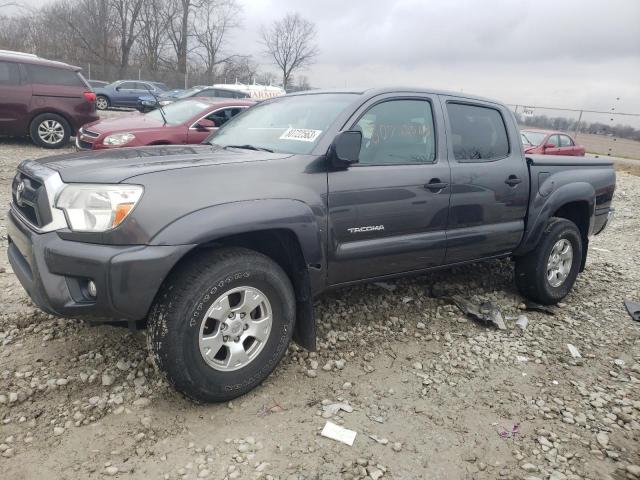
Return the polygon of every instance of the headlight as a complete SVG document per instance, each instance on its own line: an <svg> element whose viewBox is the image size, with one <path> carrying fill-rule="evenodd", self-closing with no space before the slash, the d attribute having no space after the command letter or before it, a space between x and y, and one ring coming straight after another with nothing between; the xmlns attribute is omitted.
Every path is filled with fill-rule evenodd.
<svg viewBox="0 0 640 480"><path fill-rule="evenodd" d="M132 133L119 133L117 134L113 134L106 137L103 141L103 145L110 145L117 146L124 145L130 142L136 138Z"/></svg>
<svg viewBox="0 0 640 480"><path fill-rule="evenodd" d="M70 184L63 189L57 198L56 207L64 211L70 228L75 231L100 232L115 228L129 215L143 194L143 186L133 185Z"/></svg>
<svg viewBox="0 0 640 480"><path fill-rule="evenodd" d="M174 102L171 100L163 100L157 103L162 106L165 106L170 104Z"/></svg>

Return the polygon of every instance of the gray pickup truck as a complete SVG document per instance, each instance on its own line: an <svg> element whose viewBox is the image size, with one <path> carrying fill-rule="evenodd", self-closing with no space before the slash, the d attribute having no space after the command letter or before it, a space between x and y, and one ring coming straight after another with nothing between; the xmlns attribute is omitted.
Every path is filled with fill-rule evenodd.
<svg viewBox="0 0 640 480"><path fill-rule="evenodd" d="M314 297L331 287L418 273L480 260L510 257L515 261L515 282L523 296L544 304L554 304L567 295L585 264L589 237L604 230L610 215L616 177L611 162L599 159L541 156L525 158L515 117L503 104L466 95L419 89L310 91L266 101L236 117L201 145L124 148L98 152L69 154L21 162L12 185L13 196L8 218L9 258L14 272L35 303L48 313L146 325L150 348L169 381L184 394L198 401L227 401L250 390L266 378L282 358L291 339L308 349L315 349Z"/></svg>

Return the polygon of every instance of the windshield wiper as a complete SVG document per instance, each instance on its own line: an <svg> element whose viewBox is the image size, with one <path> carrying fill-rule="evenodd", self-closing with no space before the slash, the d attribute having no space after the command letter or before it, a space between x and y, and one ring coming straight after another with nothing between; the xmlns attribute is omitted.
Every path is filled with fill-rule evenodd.
<svg viewBox="0 0 640 480"><path fill-rule="evenodd" d="M243 145L227 145L222 148L226 149L231 148L244 149L258 151L263 151L273 153L273 150L267 148L254 146L255 145L245 144Z"/></svg>
<svg viewBox="0 0 640 480"><path fill-rule="evenodd" d="M158 97L150 90L149 86L145 84L145 88L149 94L153 97L157 105L165 125L168 123L167 120L165 113Z"/></svg>

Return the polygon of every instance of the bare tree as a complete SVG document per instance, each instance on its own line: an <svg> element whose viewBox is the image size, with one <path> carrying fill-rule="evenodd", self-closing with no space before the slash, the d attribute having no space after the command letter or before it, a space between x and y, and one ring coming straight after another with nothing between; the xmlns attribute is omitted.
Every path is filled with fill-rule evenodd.
<svg viewBox="0 0 640 480"><path fill-rule="evenodd" d="M230 31L240 26L240 18L241 8L235 0L205 0L197 10L196 17L193 22L192 28L196 42L200 48L196 51L204 62L206 79L210 84L214 83L214 75L216 66L229 60L229 57L221 58L221 51L228 39Z"/></svg>
<svg viewBox="0 0 640 480"><path fill-rule="evenodd" d="M132 48L140 32L139 18L145 0L111 0L111 4L116 16L115 26L114 30L117 37L119 37L120 68L119 77L123 78L129 65L129 60Z"/></svg>
<svg viewBox="0 0 640 480"><path fill-rule="evenodd" d="M170 41L175 51L177 62L177 71L183 74L187 72L188 39L191 32L189 30L189 20L192 9L200 5L200 0L169 0L170 4L167 13L169 21L168 24L168 33Z"/></svg>
<svg viewBox="0 0 640 480"><path fill-rule="evenodd" d="M168 40L168 16L166 11L169 3L165 0L145 0L140 15L140 32L138 46L138 50L141 58L148 69L154 72L159 70L163 51Z"/></svg>
<svg viewBox="0 0 640 480"><path fill-rule="evenodd" d="M250 56L242 56L236 55L231 57L224 62L224 66L220 76L223 78L225 83L233 83L238 82L248 84L252 83L258 74L258 68L255 62L251 58Z"/></svg>
<svg viewBox="0 0 640 480"><path fill-rule="evenodd" d="M288 14L283 18L274 22L268 29L263 27L261 34L262 42L266 49L265 53L273 59L282 72L282 88L287 88L292 73L310 65L319 52L318 48L315 43L316 29L313 23L301 17L298 13Z"/></svg>

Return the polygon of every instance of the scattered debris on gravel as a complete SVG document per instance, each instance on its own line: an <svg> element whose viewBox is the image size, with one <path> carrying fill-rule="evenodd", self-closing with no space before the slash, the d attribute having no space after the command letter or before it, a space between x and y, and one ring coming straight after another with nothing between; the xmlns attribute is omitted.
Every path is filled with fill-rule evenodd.
<svg viewBox="0 0 640 480"><path fill-rule="evenodd" d="M563 480L640 479L640 323L632 321L623 304L625 298L640 300L640 221L640 177L619 173L615 202L616 218L605 234L592 239L589 260L572 293L550 313L528 306L513 285L511 262L505 260L462 267L413 278L347 288L324 295L315 305L319 328L319 351L311 354L292 345L281 365L260 388L228 404L197 405L176 394L156 373L147 354L143 333L110 326L91 327L79 320L54 318L35 309L16 280L7 261L6 211L14 169L21 160L50 154L23 141L0 139L0 256L0 469L3 478L260 479L492 479ZM445 297L456 297L477 304L498 307L506 329L470 319ZM356 433L351 446L320 435L327 423ZM581 356L573 356L566 345L573 345Z"/></svg>

